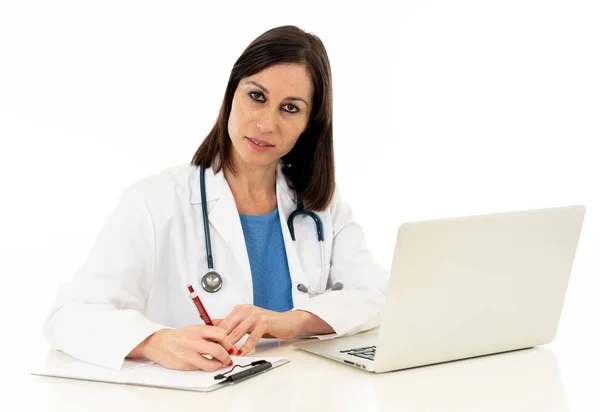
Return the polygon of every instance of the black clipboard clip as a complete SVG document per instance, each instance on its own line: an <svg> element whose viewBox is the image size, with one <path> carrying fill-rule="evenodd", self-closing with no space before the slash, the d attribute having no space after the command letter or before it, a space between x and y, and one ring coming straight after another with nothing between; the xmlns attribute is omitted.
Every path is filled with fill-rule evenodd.
<svg viewBox="0 0 600 412"><path fill-rule="evenodd" d="M259 360L244 366L238 365L233 366L230 370L221 374L215 375L214 378L216 380L225 379L219 383L232 382L237 382L264 371L272 367L272 363L265 360ZM235 374L230 374L236 367L243 368L251 367Z"/></svg>

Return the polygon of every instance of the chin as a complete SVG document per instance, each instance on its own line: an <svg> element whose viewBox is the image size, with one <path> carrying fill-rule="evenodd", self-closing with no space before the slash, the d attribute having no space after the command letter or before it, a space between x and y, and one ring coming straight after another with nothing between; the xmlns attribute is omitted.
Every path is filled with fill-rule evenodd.
<svg viewBox="0 0 600 412"><path fill-rule="evenodd" d="M274 147L270 150L255 150L253 147L249 146L245 139L242 141L236 141L232 148L234 152L234 158L236 158L246 166L253 168L262 168L277 164L280 159L278 149Z"/></svg>

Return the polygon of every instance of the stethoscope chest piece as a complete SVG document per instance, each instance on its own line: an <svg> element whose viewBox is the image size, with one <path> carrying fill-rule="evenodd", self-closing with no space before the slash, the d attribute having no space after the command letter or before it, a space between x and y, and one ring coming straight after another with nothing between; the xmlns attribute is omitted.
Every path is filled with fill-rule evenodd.
<svg viewBox="0 0 600 412"><path fill-rule="evenodd" d="M201 284L204 290L210 293L214 293L220 290L223 284L222 277L215 271L209 271L203 276L201 280Z"/></svg>
<svg viewBox="0 0 600 412"><path fill-rule="evenodd" d="M325 277L325 258L323 232L322 222L316 213L304 209L302 202L298 199L296 210L292 212L288 218L287 224L293 241L296 240L293 223L294 218L299 215L306 215L311 217L315 222L318 240L320 245L321 259L321 271L319 281L319 288L315 290L303 284L299 284L297 288L300 292L307 293L311 296L314 296L332 291L340 290L344 287L341 282L337 282L329 289L323 290L326 282ZM205 182L205 169L200 166L200 188L206 249L207 266L209 271L201 278L201 287L207 292L214 293L220 290L223 284L223 279L217 272L213 270L213 260L208 219L207 204Z"/></svg>

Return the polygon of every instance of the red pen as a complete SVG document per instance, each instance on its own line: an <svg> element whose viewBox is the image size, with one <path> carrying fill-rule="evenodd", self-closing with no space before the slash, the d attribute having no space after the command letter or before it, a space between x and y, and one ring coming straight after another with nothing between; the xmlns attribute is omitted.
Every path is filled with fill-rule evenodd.
<svg viewBox="0 0 600 412"><path fill-rule="evenodd" d="M187 285L188 290L190 293L188 295L194 304L197 310L199 315L206 325L214 326L214 325L211 319L194 289L191 285Z"/></svg>

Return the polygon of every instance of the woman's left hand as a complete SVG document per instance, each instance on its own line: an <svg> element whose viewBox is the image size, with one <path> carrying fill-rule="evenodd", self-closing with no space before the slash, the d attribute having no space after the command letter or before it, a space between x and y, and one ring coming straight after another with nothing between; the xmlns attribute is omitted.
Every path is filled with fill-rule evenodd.
<svg viewBox="0 0 600 412"><path fill-rule="evenodd" d="M251 351L262 337L268 337L284 339L289 339L297 336L302 330L303 322L308 312L297 310L293 310L285 312L277 312L260 308L249 304L236 305L232 312L224 319L213 319L214 325L223 329L227 332L229 341L234 345L248 332L249 336L245 343L240 349L236 355L244 355Z"/></svg>

